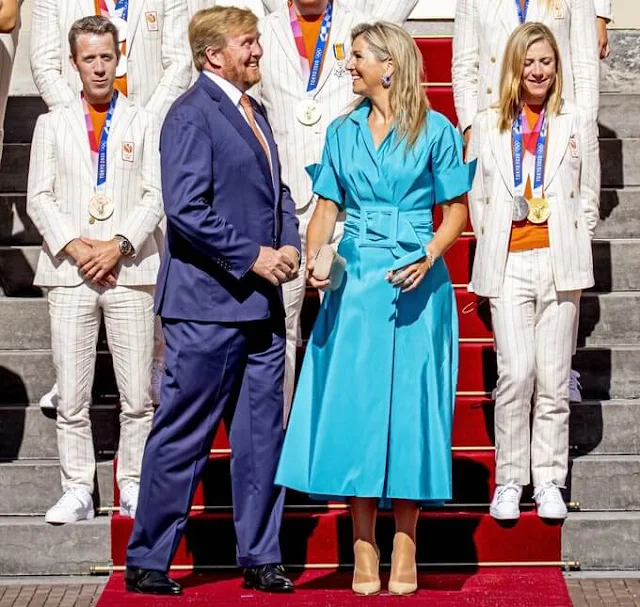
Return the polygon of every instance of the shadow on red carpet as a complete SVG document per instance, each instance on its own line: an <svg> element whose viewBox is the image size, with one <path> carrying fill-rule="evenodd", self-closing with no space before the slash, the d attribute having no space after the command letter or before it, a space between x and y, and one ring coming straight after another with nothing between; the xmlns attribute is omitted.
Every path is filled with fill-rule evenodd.
<svg viewBox="0 0 640 607"><path fill-rule="evenodd" d="M346 570L312 570L292 574L296 584L296 592L289 595L266 594L242 588L238 573L195 574L190 572L172 576L183 585L183 595L179 597L157 597L125 593L122 573L112 574L96 607L182 607L229 607L233 606L264 607L288 606L297 607L347 607L373 606L381 604L396 604L406 607L420 606L453 607L571 607L572 603L561 571L556 568L483 568L477 570L442 572L420 572L420 591L411 597L393 597L385 591L374 597L357 597L350 591L351 573ZM383 588L389 575L386 571L383 575Z"/></svg>

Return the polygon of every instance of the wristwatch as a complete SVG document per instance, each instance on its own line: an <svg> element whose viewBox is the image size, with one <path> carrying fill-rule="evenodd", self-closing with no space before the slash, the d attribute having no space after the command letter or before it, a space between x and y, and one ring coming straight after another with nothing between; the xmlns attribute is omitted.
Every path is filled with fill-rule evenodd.
<svg viewBox="0 0 640 607"><path fill-rule="evenodd" d="M130 241L125 237L121 235L117 234L113 237L119 242L119 250L121 254L125 257L134 257L134 249Z"/></svg>

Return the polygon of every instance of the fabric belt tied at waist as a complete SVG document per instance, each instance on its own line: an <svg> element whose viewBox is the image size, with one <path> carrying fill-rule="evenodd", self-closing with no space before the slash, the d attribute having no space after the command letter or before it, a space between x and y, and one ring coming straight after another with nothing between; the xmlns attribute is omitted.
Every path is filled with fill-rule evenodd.
<svg viewBox="0 0 640 607"><path fill-rule="evenodd" d="M400 211L394 206L375 205L377 206L362 206L359 210L349 208L344 228L345 237L355 238L359 247L380 248L388 248L396 260L392 269L406 266L417 261L425 256L424 246L433 238L433 218L431 210L427 209L422 210Z"/></svg>

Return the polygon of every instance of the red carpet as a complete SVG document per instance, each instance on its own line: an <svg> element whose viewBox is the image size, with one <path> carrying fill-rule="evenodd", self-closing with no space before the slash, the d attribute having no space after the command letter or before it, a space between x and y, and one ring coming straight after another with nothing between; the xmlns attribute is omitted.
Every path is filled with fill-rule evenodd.
<svg viewBox="0 0 640 607"><path fill-rule="evenodd" d="M553 567L509 567L438 571L426 569L420 573L420 592L412 597L392 597L385 593L377 597L359 598L350 592L351 573L348 569L337 571L329 568L352 563L352 534L349 512L329 508L295 492L289 492L281 536L284 562L299 565L313 565L327 568L296 572L297 590L293 595L267 595L242 589L237 570L225 570L210 574L176 573L186 591L181 598L157 598L125 593L122 573L112 575L97 607L142 606L215 606L222 605L337 607L379 604L492 607L571 607L571 602L560 570ZM501 525L489 517L486 506L494 489L493 404L488 397L496 382L496 364L488 306L466 291L471 272L475 243L469 223L462 238L444 255L456 292L460 326L460 370L453 433L453 502L442 509L423 511L419 524L418 562L440 567L450 565L510 563L553 564L561 560L561 526L542 522L528 505L517 524ZM173 566L228 567L235 563L234 536L230 507L228 453L214 453L198 489L185 534L174 559ZM434 108L457 124L450 83L451 37L416 39L426 66L427 93ZM116 514L112 519L112 558L115 565L123 565L132 521ZM308 290L302 316L302 337L308 338L319 306L318 294ZM392 518L387 514L380 516L378 540L386 556L390 553L393 531ZM228 440L222 427L212 445L215 450L228 449ZM441 222L441 210L436 207L435 225ZM522 502L531 503L530 490ZM305 350L298 351L300 362Z"/></svg>
<svg viewBox="0 0 640 607"><path fill-rule="evenodd" d="M124 592L123 574L112 575L96 607L177 607L184 604L193 607L227 607L241 605L260 607L300 606L311 607L340 607L386 605L445 607L571 607L571 603L561 571L555 568L485 568L478 570L443 572L420 572L420 591L411 597L393 597L384 592L374 597L357 597L350 591L351 571L311 570L293 574L297 587L296 592L290 595L271 595L243 589L237 572L221 573L210 575L187 573L173 576L183 585L184 593L181 597L169 598L148 597ZM383 586L389 574L383 572Z"/></svg>

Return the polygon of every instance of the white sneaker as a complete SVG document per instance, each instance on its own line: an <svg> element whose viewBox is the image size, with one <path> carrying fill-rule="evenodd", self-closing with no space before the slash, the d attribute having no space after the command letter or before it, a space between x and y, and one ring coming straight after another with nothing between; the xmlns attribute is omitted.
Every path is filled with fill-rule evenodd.
<svg viewBox="0 0 640 607"><path fill-rule="evenodd" d="M522 486L518 485L514 480L508 483L497 486L490 506L490 515L497 520L517 520L520 516L520 512L519 505L523 490Z"/></svg>
<svg viewBox="0 0 640 607"><path fill-rule="evenodd" d="M580 375L578 371L572 369L570 372L569 383L569 398L570 402L578 403L582 402L582 396L580 391L582 387L579 381Z"/></svg>
<svg viewBox="0 0 640 607"><path fill-rule="evenodd" d="M533 496L537 506L537 510L539 517L547 519L565 519L567 516L567 508L560 491L556 485L551 482L535 487Z"/></svg>
<svg viewBox="0 0 640 607"><path fill-rule="evenodd" d="M58 403L58 388L57 383L54 383L50 391L42 396L39 402L39 406L43 409L57 409Z"/></svg>
<svg viewBox="0 0 640 607"><path fill-rule="evenodd" d="M120 514L134 519L138 503L139 487L139 483L135 481L125 481L120 489Z"/></svg>
<svg viewBox="0 0 640 607"><path fill-rule="evenodd" d="M93 519L95 515L92 497L88 490L82 487L71 487L65 491L63 495L53 507L48 510L45 516L45 522L53 524L60 524L71 523L83 520L89 520Z"/></svg>
<svg viewBox="0 0 640 607"><path fill-rule="evenodd" d="M151 389L152 401L154 405L160 405L161 391L162 379L164 372L164 364L159 364L154 362L152 370Z"/></svg>

